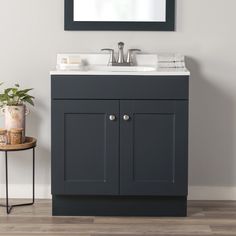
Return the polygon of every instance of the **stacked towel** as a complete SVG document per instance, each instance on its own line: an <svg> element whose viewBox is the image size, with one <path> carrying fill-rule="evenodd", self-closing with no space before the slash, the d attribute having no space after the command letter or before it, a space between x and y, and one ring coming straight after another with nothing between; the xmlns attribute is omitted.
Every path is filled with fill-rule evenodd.
<svg viewBox="0 0 236 236"><path fill-rule="evenodd" d="M177 54L165 54L163 55L159 55L158 58L158 68L180 68L184 69L186 68L185 63L185 57L183 55Z"/></svg>

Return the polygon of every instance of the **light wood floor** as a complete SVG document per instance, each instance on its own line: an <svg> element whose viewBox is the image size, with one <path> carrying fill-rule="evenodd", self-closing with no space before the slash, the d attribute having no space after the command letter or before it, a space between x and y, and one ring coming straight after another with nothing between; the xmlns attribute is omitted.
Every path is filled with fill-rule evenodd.
<svg viewBox="0 0 236 236"><path fill-rule="evenodd" d="M142 235L149 236L160 235L164 236L173 235L179 235L183 236L190 235L236 235L236 202L223 202L193 201L189 203L188 218L165 218L143 217L58 217L51 217L51 202L48 200L38 200L34 206L17 208L13 209L11 215L7 216L4 209L0 207L0 235L12 236L21 235L30 235L35 236L46 235L53 236L51 235L66 236L74 235L87 236L116 236L120 235L125 236L138 236Z"/></svg>

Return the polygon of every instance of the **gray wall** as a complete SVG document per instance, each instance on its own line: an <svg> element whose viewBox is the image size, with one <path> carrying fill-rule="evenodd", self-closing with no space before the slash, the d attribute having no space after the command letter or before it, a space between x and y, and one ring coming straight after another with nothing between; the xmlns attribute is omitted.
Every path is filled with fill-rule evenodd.
<svg viewBox="0 0 236 236"><path fill-rule="evenodd" d="M127 43L127 47L141 48L145 52L178 52L186 55L188 67L192 73L190 85L190 161L189 165L190 199L236 199L236 72L236 30L235 26L236 18L236 0L177 0L177 32L63 32L63 0L1 0L0 7L0 66L1 72L0 81L6 82L7 87L17 81L23 86L36 88L33 93L37 98L35 108L31 108L31 114L27 117L27 134L38 137L37 164L37 197L50 197L50 81L49 72L55 65L57 52L97 52L104 47L116 47L116 43L121 40ZM30 193L27 189L30 182L29 176L31 172L30 155L21 154L20 156L14 155L10 162L10 173L11 193L13 197L25 197ZM4 184L3 157L0 161L0 183ZM3 118L1 118L1 127L3 124Z"/></svg>

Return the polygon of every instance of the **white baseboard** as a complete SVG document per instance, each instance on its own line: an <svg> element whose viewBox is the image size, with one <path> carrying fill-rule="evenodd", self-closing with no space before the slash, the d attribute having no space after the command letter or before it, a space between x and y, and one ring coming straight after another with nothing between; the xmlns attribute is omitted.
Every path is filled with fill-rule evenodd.
<svg viewBox="0 0 236 236"><path fill-rule="evenodd" d="M213 186L190 186L189 189L188 199L191 200L230 200L235 201L236 199L236 187L231 187Z"/></svg>
<svg viewBox="0 0 236 236"><path fill-rule="evenodd" d="M9 198L27 199L32 197L32 185L28 184L19 184L21 185L13 184L9 184ZM51 186L49 185L43 185L37 184L35 187L35 198L38 199L51 199ZM5 198L5 184L0 184L1 194L0 198Z"/></svg>
<svg viewBox="0 0 236 236"><path fill-rule="evenodd" d="M191 200L236 200L236 187L228 187L214 186L216 187L210 186L190 186L189 188L189 192L188 199ZM32 187L30 184L22 185L16 185L10 184L9 187L9 197L12 198L31 198L32 194ZM43 185L37 184L36 186L35 193L35 197L39 199L51 199L51 186L49 185ZM5 185L1 183L0 188L2 190L1 193L0 199L5 197L4 193Z"/></svg>

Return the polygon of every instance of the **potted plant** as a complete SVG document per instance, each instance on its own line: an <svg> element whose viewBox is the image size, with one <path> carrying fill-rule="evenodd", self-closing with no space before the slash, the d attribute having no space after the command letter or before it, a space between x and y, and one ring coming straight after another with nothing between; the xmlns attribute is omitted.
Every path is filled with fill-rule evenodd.
<svg viewBox="0 0 236 236"><path fill-rule="evenodd" d="M25 137L25 117L29 112L30 111L26 108L26 104L30 104L30 105L34 106L34 97L28 94L32 89L33 88L21 90L19 84L15 84L15 86L13 87L7 88L2 91L4 92L0 94L0 103L1 111L5 116L5 128L6 128L8 132L13 128L22 128L23 130L23 135L22 139L24 143Z"/></svg>

